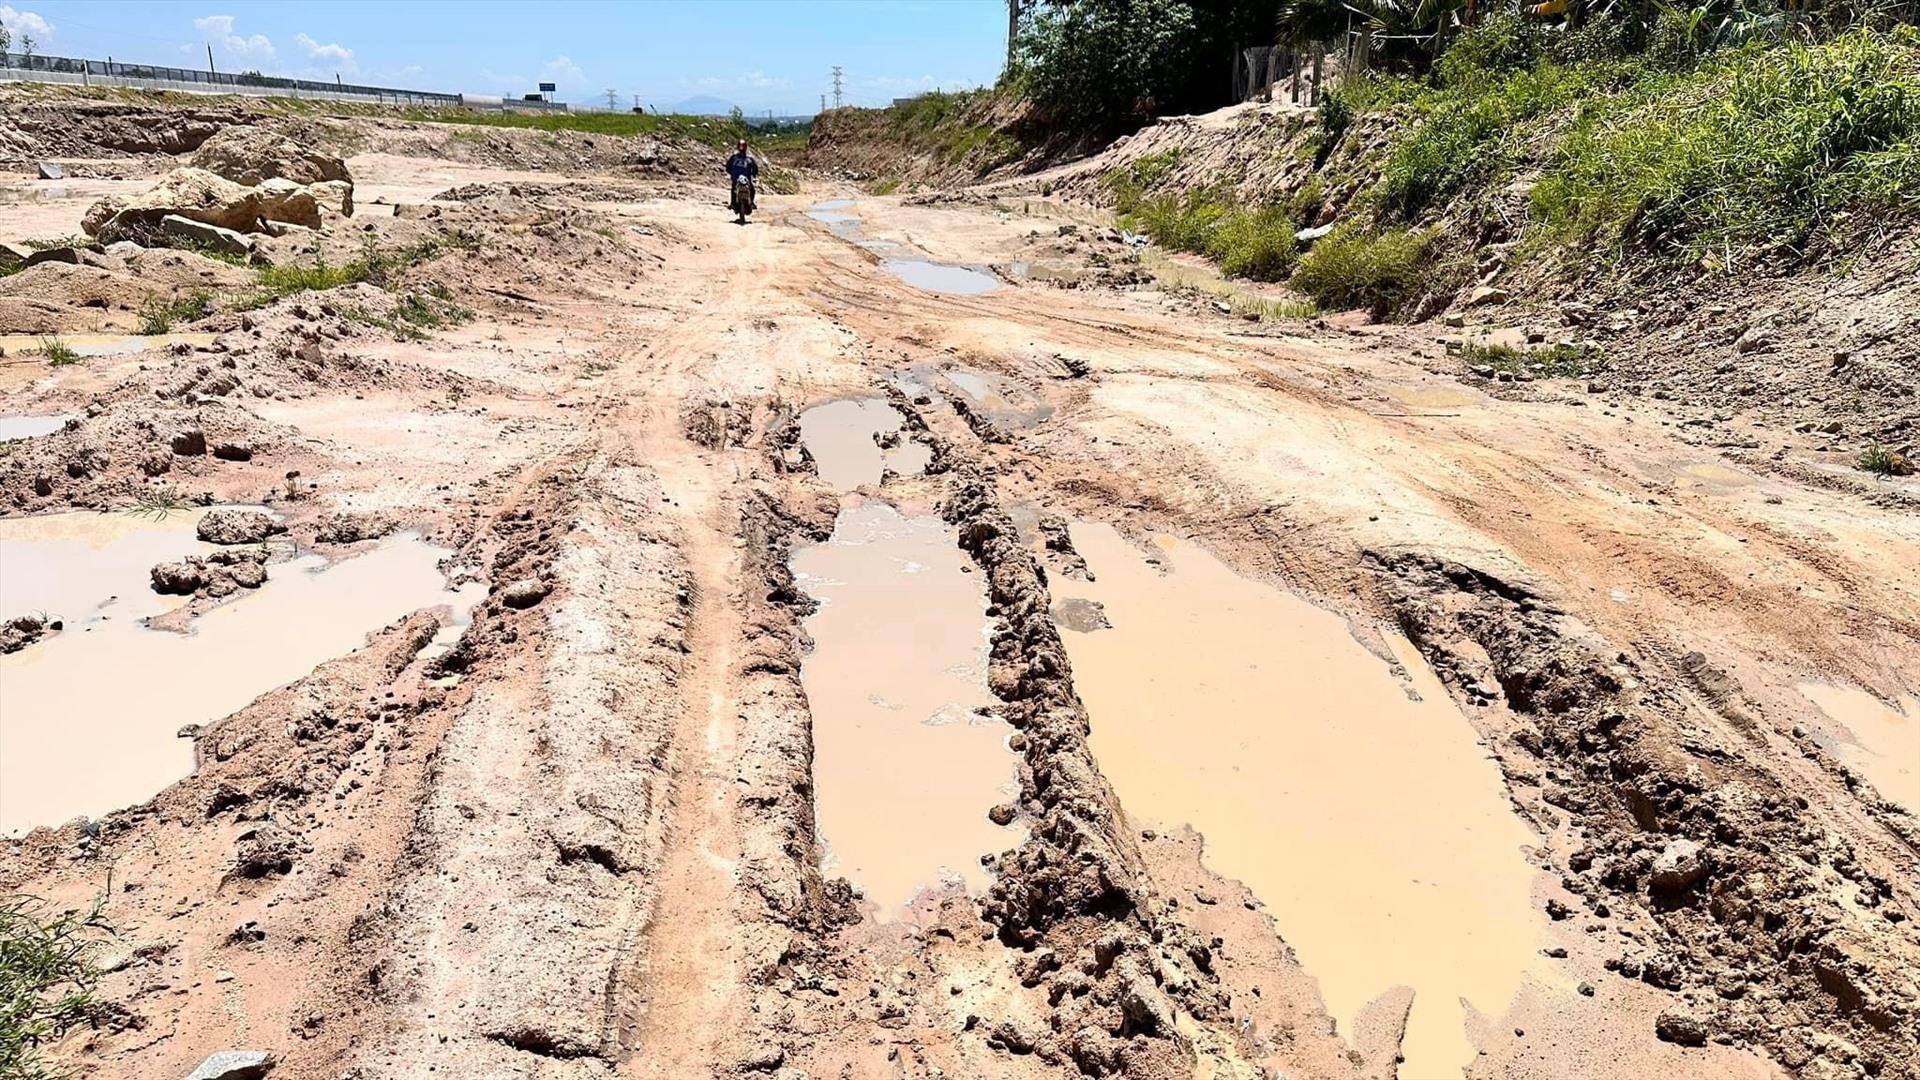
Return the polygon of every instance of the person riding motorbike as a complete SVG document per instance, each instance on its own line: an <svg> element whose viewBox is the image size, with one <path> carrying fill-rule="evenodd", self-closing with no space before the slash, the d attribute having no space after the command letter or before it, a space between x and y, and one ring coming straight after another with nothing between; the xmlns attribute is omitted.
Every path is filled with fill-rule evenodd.
<svg viewBox="0 0 1920 1080"><path fill-rule="evenodd" d="M725 166L731 180L730 207L736 214L736 221L743 224L754 208L758 167L757 161L749 151L747 141L743 138L737 142L736 152L728 159Z"/></svg>

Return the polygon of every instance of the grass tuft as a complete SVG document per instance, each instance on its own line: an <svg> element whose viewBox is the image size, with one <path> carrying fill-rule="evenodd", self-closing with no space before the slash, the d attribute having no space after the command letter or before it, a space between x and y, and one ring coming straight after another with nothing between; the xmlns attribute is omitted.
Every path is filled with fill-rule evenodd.
<svg viewBox="0 0 1920 1080"><path fill-rule="evenodd" d="M1525 349L1505 344L1470 342L1461 347L1461 356L1469 367L1481 367L1514 374L1526 374L1546 378L1576 378L1592 374L1602 366L1602 355L1597 348L1562 342L1541 348Z"/></svg>
<svg viewBox="0 0 1920 1080"><path fill-rule="evenodd" d="M1912 475L1915 471L1915 465L1903 454L1876 444L1860 452L1855 465L1860 469L1884 478Z"/></svg>
<svg viewBox="0 0 1920 1080"><path fill-rule="evenodd" d="M183 510L188 506L188 499L175 485L164 485L142 488L136 492L131 502L121 507L122 512L155 521L163 520L172 513Z"/></svg>
<svg viewBox="0 0 1920 1080"><path fill-rule="evenodd" d="M78 363L80 356L75 350L57 337L46 337L41 339L39 351L50 367L68 366Z"/></svg>
<svg viewBox="0 0 1920 1080"><path fill-rule="evenodd" d="M213 309L213 296L208 290L194 290L187 295L169 300L163 300L154 294L149 294L139 310L140 323L137 332L142 335L159 335L169 333L176 323L196 321L209 315Z"/></svg>
<svg viewBox="0 0 1920 1080"><path fill-rule="evenodd" d="M80 933L85 920L73 914L49 915L44 900L16 895L0 898L0 1076L22 1080L54 1080L65 1073L44 1060L39 1048L88 1020L96 1007L93 992L98 972L87 955L88 945Z"/></svg>

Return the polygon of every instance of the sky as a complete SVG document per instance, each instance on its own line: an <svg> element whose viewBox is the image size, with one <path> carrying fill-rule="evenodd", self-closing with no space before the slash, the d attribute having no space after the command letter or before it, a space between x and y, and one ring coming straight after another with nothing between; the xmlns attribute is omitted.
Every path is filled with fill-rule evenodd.
<svg viewBox="0 0 1920 1080"><path fill-rule="evenodd" d="M415 0L0 0L0 24L11 30L17 52L23 33L31 33L41 54L203 68L211 45L215 68L424 90L520 95L544 81L558 83L557 100L604 103L610 87L626 109L637 95L649 107L667 109L690 99L716 98L754 113L811 114L832 91L831 67L842 66L846 104L879 105L929 89L959 89L993 82L1005 55L1005 0L653 0L620 3L567 0Z"/></svg>

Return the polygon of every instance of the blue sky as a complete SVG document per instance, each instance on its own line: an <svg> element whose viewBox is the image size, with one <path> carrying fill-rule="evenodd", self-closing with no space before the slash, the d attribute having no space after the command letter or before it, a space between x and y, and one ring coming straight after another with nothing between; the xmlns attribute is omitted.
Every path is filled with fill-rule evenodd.
<svg viewBox="0 0 1920 1080"><path fill-rule="evenodd" d="M1004 0L657 0L620 3L357 0L0 0L0 20L18 37L31 31L41 53L204 68L210 44L216 68L375 84L451 92L521 93L544 81L558 82L561 100L604 102L606 88L616 89L625 108L636 93L649 105L665 108L694 97L719 97L754 112L812 113L831 88L829 69L842 65L848 104L874 105L931 88L953 89L989 83L997 76L1005 48L1006 18Z"/></svg>

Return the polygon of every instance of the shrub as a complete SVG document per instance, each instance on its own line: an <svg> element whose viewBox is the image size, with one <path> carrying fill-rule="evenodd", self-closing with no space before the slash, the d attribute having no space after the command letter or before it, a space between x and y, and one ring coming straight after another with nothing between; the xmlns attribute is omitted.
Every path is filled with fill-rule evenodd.
<svg viewBox="0 0 1920 1080"><path fill-rule="evenodd" d="M1218 261L1226 276L1247 278L1259 281L1276 281L1284 279L1293 267L1297 253L1297 224L1284 208L1272 206L1253 210L1233 210L1224 215L1214 224L1206 243L1206 253Z"/></svg>
<svg viewBox="0 0 1920 1080"><path fill-rule="evenodd" d="M1316 241L1301 258L1291 280L1293 287L1327 309L1369 308L1381 318L1393 313L1414 295L1421 283L1433 235L1426 230L1398 229L1371 236L1345 226Z"/></svg>

